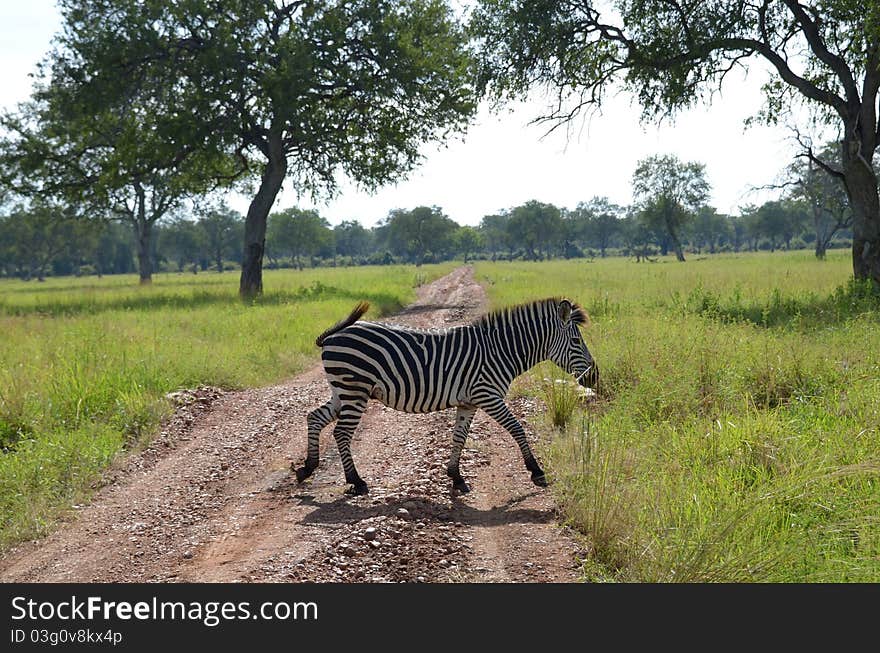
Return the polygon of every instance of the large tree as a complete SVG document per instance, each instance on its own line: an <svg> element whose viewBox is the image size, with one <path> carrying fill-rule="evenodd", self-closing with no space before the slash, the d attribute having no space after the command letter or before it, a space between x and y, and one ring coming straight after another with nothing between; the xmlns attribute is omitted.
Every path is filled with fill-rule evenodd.
<svg viewBox="0 0 880 653"><path fill-rule="evenodd" d="M618 85L633 93L643 106L645 117L663 117L709 97L730 70L753 57L763 58L774 73L765 86L767 101L762 117L772 121L799 98L814 110L814 115L839 129L840 166L835 166L811 151L814 162L843 183L853 214L853 269L855 278L871 278L880 283L880 202L873 156L878 147L878 91L880 87L880 3L866 0L827 0L812 2L793 0L619 0L609 3L566 0L480 0L471 24L481 41L483 82L496 98L524 96L535 85L555 89L558 100L544 117L557 124L568 121L585 108L595 106Z"/></svg>
<svg viewBox="0 0 880 653"><path fill-rule="evenodd" d="M551 250L561 239L563 235L563 221L560 209L552 204L543 203L533 199L524 204L513 208L510 213L510 217L507 226L510 241L523 247L528 259L535 260L549 256Z"/></svg>
<svg viewBox="0 0 880 653"><path fill-rule="evenodd" d="M13 272L25 280L36 278L43 281L52 264L62 257L81 259L89 245L97 240L99 224L78 219L62 208L44 203L36 203L27 208L19 207L6 216L0 217L0 268L8 266L7 273Z"/></svg>
<svg viewBox="0 0 880 653"><path fill-rule="evenodd" d="M441 257L453 247L452 239L455 232L459 227L454 221L444 214L440 207L419 206L411 210L396 209L391 211L387 218L389 244L395 254L403 256L408 260L415 263L418 268L429 254Z"/></svg>
<svg viewBox="0 0 880 653"><path fill-rule="evenodd" d="M163 67L135 67L134 60L145 55L156 44L148 39L153 24L162 19L162 3L127 0L59 0L64 22L52 49L38 67L32 99L0 117L5 134L0 144L0 184L41 201L51 197L82 217L115 219L126 223L133 229L141 283L149 283L152 277L151 244L155 225L192 197L207 191L213 178L234 177L235 166L197 116L175 106L174 91L179 81L173 60ZM142 48L135 52L131 44L136 43Z"/></svg>
<svg viewBox="0 0 880 653"><path fill-rule="evenodd" d="M134 76L173 66L176 79L164 91L165 111L198 117L198 129L182 138L185 144L207 132L213 135L205 143L236 157L257 186L246 215L240 293L246 297L262 292L262 269L268 216L285 179L292 179L296 192L322 196L334 192L340 173L369 190L409 172L420 159L419 146L427 140L440 139L464 128L475 108L466 39L444 0L333 0L329 1L289 0L190 0L176 3L105 0L79 0L91 8L90 22L118 35L119 70ZM119 14L137 15L134 29L119 30L115 24ZM156 17L141 7L153 8Z"/></svg>
<svg viewBox="0 0 880 653"><path fill-rule="evenodd" d="M705 177L705 165L695 162L683 162L673 155L659 155L650 157L639 162L633 175L633 195L641 217L650 228L668 237L679 261L685 260L681 239L681 233L683 228L709 197L709 185Z"/></svg>
<svg viewBox="0 0 880 653"><path fill-rule="evenodd" d="M509 259L512 260L516 245L510 237L508 229L509 219L509 215L506 211L499 214L486 215L481 219L480 230L487 248L491 253L491 259L495 261L500 250L507 249L509 253Z"/></svg>
<svg viewBox="0 0 880 653"><path fill-rule="evenodd" d="M463 255L464 263L468 264L469 254L479 251L484 245L483 237L479 230L471 226L464 225L457 228L453 235L453 239L456 250Z"/></svg>

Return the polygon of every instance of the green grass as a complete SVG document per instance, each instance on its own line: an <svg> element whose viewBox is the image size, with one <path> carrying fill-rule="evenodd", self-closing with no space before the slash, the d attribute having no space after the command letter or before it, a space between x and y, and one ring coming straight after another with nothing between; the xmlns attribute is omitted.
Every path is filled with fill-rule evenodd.
<svg viewBox="0 0 880 653"><path fill-rule="evenodd" d="M415 285L443 275L455 266L449 264L416 269L409 266L264 272L265 295L246 305L237 296L238 274L157 274L151 287L139 287L135 276L48 279L45 283L0 280L0 453L0 549L45 532L62 508L83 499L107 465L123 452L136 448L149 439L170 407L164 395L177 389L207 385L236 388L272 383L296 373L317 359L316 335L342 317L362 298L371 301L370 317L394 312L415 297Z"/></svg>
<svg viewBox="0 0 880 653"><path fill-rule="evenodd" d="M538 424L557 499L569 522L581 533L590 553L583 565L588 580L648 582L671 581L880 582L880 299L872 288L850 282L850 256L835 251L822 263L805 252L719 256L680 264L668 259L653 264L621 259L543 263L479 264L476 269L496 306L555 294L568 296L583 304L593 319L585 338L602 371L597 401L572 411L560 428L546 415ZM553 377L551 366L534 371L531 378ZM533 381L532 392L556 402Z"/></svg>

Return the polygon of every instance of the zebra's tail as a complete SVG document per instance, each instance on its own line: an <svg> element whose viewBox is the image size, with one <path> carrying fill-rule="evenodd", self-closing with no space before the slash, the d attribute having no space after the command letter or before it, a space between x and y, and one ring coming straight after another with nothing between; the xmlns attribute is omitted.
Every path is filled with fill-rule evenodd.
<svg viewBox="0 0 880 653"><path fill-rule="evenodd" d="M362 301L357 304L348 317L341 320L326 330L317 337L315 343L317 347L322 347L325 339L332 334L337 332L353 324L367 312L370 306L369 302Z"/></svg>

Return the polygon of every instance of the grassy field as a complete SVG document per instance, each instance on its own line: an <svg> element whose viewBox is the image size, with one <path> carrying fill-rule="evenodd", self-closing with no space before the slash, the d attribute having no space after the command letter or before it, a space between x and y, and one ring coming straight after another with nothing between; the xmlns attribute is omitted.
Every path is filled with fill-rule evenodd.
<svg viewBox="0 0 880 653"><path fill-rule="evenodd" d="M135 276L48 279L45 283L0 280L0 465L0 548L44 532L60 509L84 498L100 473L120 452L138 447L152 435L161 417L169 410L166 392L205 384L233 388L271 383L296 373L318 357L313 340L319 332L347 314L358 300L367 299L373 304L369 316L391 313L415 298L415 286L452 270L453 263L416 270L412 266L265 272L265 294L252 304L244 304L237 298L238 274L157 275L151 287L138 287Z"/></svg>
<svg viewBox="0 0 880 653"><path fill-rule="evenodd" d="M850 283L849 254L835 251L822 263L805 251L638 263L624 259L536 263L478 263L475 270L497 306L557 294L579 300L593 318L585 337L602 371L597 401L584 405L573 399L571 386L543 381L564 376L548 363L516 383L515 392L540 395L563 414L564 428L553 427L549 414L539 422L546 462L560 506L591 552L583 567L586 579L608 581L880 581L880 299L872 289ZM365 297L374 304L370 315L392 312L413 298L415 286L453 269L447 266L395 267L266 272L266 294L250 306L237 300L237 274L158 275L152 287L139 288L134 277L51 279L44 283L0 280L0 549L46 531L61 508L84 499L102 470L121 453L142 446L169 408L165 393L202 384L241 387L271 383L294 374L317 358L313 337Z"/></svg>
<svg viewBox="0 0 880 653"><path fill-rule="evenodd" d="M851 267L848 253L834 252L822 263L806 252L720 256L679 263L672 260L638 264L624 259L538 263L481 263L476 276L486 284L494 304L501 305L557 294L577 299L593 317L585 338L602 371L597 402L575 406L561 430L547 418L539 425L545 443L543 452L562 511L592 552L583 570L589 580L652 582L673 581L880 582L880 298L872 289L849 282ZM541 395L564 409L571 386L544 382L562 374L547 363L520 382L514 391Z"/></svg>

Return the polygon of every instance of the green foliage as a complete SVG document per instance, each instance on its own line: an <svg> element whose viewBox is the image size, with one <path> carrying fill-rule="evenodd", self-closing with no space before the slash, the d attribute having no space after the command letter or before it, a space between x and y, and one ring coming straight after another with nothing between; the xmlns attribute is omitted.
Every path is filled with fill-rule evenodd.
<svg viewBox="0 0 880 653"><path fill-rule="evenodd" d="M682 162L675 155L651 156L639 162L633 175L633 192L639 217L648 229L663 233L670 238L678 259L685 261L681 241L682 230L696 212L707 201L710 187L705 177L705 166L696 162Z"/></svg>
<svg viewBox="0 0 880 653"><path fill-rule="evenodd" d="M560 211L556 206L539 202L535 200L531 200L522 205L511 209L507 227L510 239L524 247L527 259L534 260L547 257L551 248L562 238L562 220Z"/></svg>
<svg viewBox="0 0 880 653"><path fill-rule="evenodd" d="M472 227L466 226L461 226L456 229L453 234L453 243L456 251L463 254L465 263L468 263L468 256L472 253L482 248L484 244L484 240L480 231Z"/></svg>
<svg viewBox="0 0 880 653"><path fill-rule="evenodd" d="M602 371L596 401L574 410L562 430L552 423L552 399L544 394L549 411L537 418L536 427L546 434L543 450L555 494L569 523L581 533L587 551L583 573L590 580L650 582L686 581L873 582L880 580L880 525L875 516L880 497L880 375L877 359L880 306L875 286L849 280L847 254L833 251L823 263L807 252L718 256L684 266L663 259L647 267L616 258L591 262L512 263L477 264L477 271L497 306L560 293L580 301L592 318L584 336Z"/></svg>
<svg viewBox="0 0 880 653"><path fill-rule="evenodd" d="M337 254L350 257L352 261L357 257L362 257L367 255L374 244L374 234L368 230L355 220L343 221L333 229L333 235Z"/></svg>
<svg viewBox="0 0 880 653"><path fill-rule="evenodd" d="M405 257L405 260L421 265L427 255L432 254L441 257L454 248L453 237L459 226L444 214L438 206L429 207L421 206L408 211L399 209L391 211L386 220L388 231L388 243L394 253Z"/></svg>
<svg viewBox="0 0 880 653"><path fill-rule="evenodd" d="M327 221L319 216L317 212L312 210L302 210L294 207L270 215L267 230L267 249L271 258L286 256L292 257L301 270L303 266L302 257L311 257L324 250L325 255L333 250L333 233Z"/></svg>
<svg viewBox="0 0 880 653"><path fill-rule="evenodd" d="M240 215L226 206L222 205L207 211L197 222L203 234L203 242L208 258L212 259L218 272L222 272L224 268L223 262L224 258L238 258L243 235L243 221Z"/></svg>

